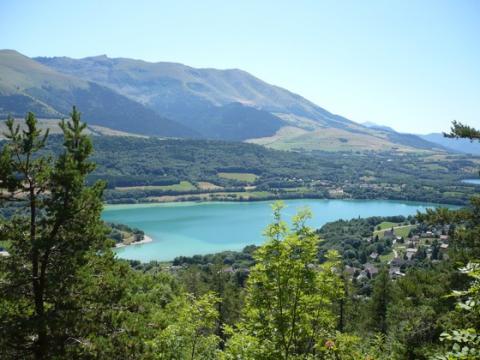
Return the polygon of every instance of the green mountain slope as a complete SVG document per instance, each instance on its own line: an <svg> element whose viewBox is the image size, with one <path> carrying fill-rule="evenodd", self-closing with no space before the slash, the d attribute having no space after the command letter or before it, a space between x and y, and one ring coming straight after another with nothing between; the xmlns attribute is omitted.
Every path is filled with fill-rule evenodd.
<svg viewBox="0 0 480 360"><path fill-rule="evenodd" d="M268 112L243 105L239 103L233 103L218 107L211 106L194 113L197 121L192 123L187 121L183 122L181 118L176 120L188 126L191 126L194 130L203 135L203 137L211 139L232 140L240 141L256 137L267 136L278 131L281 127L285 125L284 121Z"/></svg>
<svg viewBox="0 0 480 360"><path fill-rule="evenodd" d="M85 131L88 135L97 136L116 136L127 137L146 138L146 136L133 133L125 132L97 125L87 125L87 129ZM43 118L38 120L38 128L44 130L42 131L48 130L51 135L63 134L59 124L61 120L60 118ZM5 134L9 131L6 125L6 121L0 120L0 141L6 139ZM19 125L22 130L26 128L24 118L15 118L16 124Z"/></svg>
<svg viewBox="0 0 480 360"><path fill-rule="evenodd" d="M268 84L244 71L236 69L223 70L211 69L197 69L180 64L164 62L152 63L139 60L120 58L113 59L105 56L99 56L80 59L74 59L62 57L52 58L36 58L36 60L58 71L88 79L110 87L121 93L147 105L160 112L180 112L185 104L191 109L207 105L220 106L235 102L272 112L290 114L312 118L327 124L336 122L341 123L350 122L339 118L305 99L284 89Z"/></svg>
<svg viewBox="0 0 480 360"><path fill-rule="evenodd" d="M92 124L126 132L156 136L193 137L228 140L246 140L279 149L312 150L394 150L404 152L442 150L442 147L414 135L400 134L385 128L364 126L332 113L289 91L269 84L241 70L196 69L181 64L169 63L152 63L129 59L112 59L104 56L81 59L59 58L38 58L33 60L12 50L2 50L0 54L0 119L8 114L21 117L30 109L42 118L60 118L68 114L73 103L80 108L86 121Z"/></svg>
<svg viewBox="0 0 480 360"><path fill-rule="evenodd" d="M141 103L160 114L177 121L201 133L203 137L240 140L246 139L269 146L280 148L314 150L388 150L411 151L438 149L437 145L411 135L393 133L384 129L372 129L331 113L304 98L285 89L271 85L242 70L234 69L223 70L211 69L198 69L176 63L162 62L152 63L139 60L101 56L77 59L63 57L45 58L36 58L37 61L62 73L87 79L108 87L128 97ZM245 109L239 106L224 108L234 103L265 112L245 115ZM231 131L241 125L233 138ZM267 112L282 121L266 116ZM329 141L325 141L326 135Z"/></svg>
<svg viewBox="0 0 480 360"><path fill-rule="evenodd" d="M8 114L19 117L24 116L26 111L35 111L38 117L62 117L68 114L71 110L72 105L76 105L82 111L83 119L91 124L109 127L119 130L143 134L167 136L196 136L195 132L180 124L162 117L152 110L102 85L59 73L15 51L3 50L0 54L0 117L5 118Z"/></svg>

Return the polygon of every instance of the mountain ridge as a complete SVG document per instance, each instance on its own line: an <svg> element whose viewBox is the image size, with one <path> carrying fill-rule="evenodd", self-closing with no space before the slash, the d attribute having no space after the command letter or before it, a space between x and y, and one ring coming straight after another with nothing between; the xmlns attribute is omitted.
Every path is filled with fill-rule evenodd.
<svg viewBox="0 0 480 360"><path fill-rule="evenodd" d="M9 115L23 117L26 111L34 111L38 117L67 117L73 105L77 105L84 116L84 119L93 125L105 126L128 132L138 132L150 135L167 136L196 136L195 132L165 118L137 102L131 100L97 83L60 73L13 50L0 50L0 116L5 117ZM136 122L142 122L143 129L137 126Z"/></svg>
<svg viewBox="0 0 480 360"><path fill-rule="evenodd" d="M6 86L0 86L0 116L14 110L15 115L30 109L39 110L43 117L56 117L60 114L65 115L71 105L76 104L85 115L84 119L94 124L133 133L158 136L193 137L254 142L261 143L265 139L275 138L275 142L265 140L264 145L290 150L353 150L434 151L443 150L441 146L415 136L377 128L369 128L339 115L334 114L293 92L268 83L240 69L221 70L212 68L197 69L186 65L170 62L150 62L125 58L110 58L105 55L76 59L65 57L39 57L31 59L14 51L0 51L0 79L7 78ZM13 55L22 60L12 68L4 58Z"/></svg>
<svg viewBox="0 0 480 360"><path fill-rule="evenodd" d="M471 141L467 139L457 139L447 138L441 133L432 133L424 135L417 135L426 140L431 142L436 143L452 151L457 152L476 155L480 155L480 143Z"/></svg>

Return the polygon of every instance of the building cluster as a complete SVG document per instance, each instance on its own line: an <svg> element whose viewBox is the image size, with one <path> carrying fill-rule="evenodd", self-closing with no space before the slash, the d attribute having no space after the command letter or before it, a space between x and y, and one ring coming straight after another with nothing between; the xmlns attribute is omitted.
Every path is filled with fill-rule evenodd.
<svg viewBox="0 0 480 360"><path fill-rule="evenodd" d="M383 234L383 238L387 238L392 241L394 258L386 263L391 278L394 279L405 276L406 269L415 264L416 261L426 259L435 262L448 259L449 239L449 225L444 226L414 233L404 238L395 234L395 229L385 230ZM372 252L368 258L368 262L364 264L361 268L352 266L346 266L345 270L355 281L362 282L374 278L378 273L380 268L386 264L381 264L380 255L376 252ZM374 238L367 238L366 241L372 242Z"/></svg>

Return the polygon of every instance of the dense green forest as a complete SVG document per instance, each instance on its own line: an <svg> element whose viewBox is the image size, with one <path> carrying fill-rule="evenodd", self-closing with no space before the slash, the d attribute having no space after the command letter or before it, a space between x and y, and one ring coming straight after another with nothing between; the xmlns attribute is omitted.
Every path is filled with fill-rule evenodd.
<svg viewBox="0 0 480 360"><path fill-rule="evenodd" d="M96 152L92 158L99 165L92 178L107 179L109 187L105 194L107 200L124 202L130 199L150 200L163 195L193 194L213 191L201 187L201 182L208 182L218 187L215 192L237 192L236 199L241 198L241 192L264 192L263 198L316 197L338 197L364 199L378 198L427 201L458 204L465 204L476 188L461 183L460 179L475 176L474 170L480 166L480 160L452 154L397 154L392 152L382 153L340 153L318 152L309 155L292 152L270 150L257 145L232 142L193 140L168 140L109 137L94 138ZM192 189L158 188L141 188L145 185L172 185L186 180L197 187ZM244 173L257 175L253 182L247 182L241 179L230 179L217 175L220 173ZM118 187L128 187L122 189L118 192Z"/></svg>
<svg viewBox="0 0 480 360"><path fill-rule="evenodd" d="M301 172L301 182L308 176L334 176L334 172L312 170L307 164L328 163L328 157L307 158L300 164L298 154L281 153L276 161L266 157L254 167L256 157L244 163L242 169L221 167L221 155L214 156L216 143L212 142L211 152L186 152L190 159L178 166L163 156L156 145L155 155L148 153L126 161L129 138L115 150L117 160L100 147L93 157L93 142L85 135L79 114L74 107L70 121L62 123L63 141L54 140L56 150L52 153L48 136L37 129L37 122L33 114L27 115L25 131L20 131L12 121L8 121L9 134L0 154L0 184L3 201L17 204L15 214L1 219L0 238L6 249L0 258L0 353L3 359L414 359L479 359L480 293L479 243L480 231L480 199L473 196L468 206L458 210L437 209L409 218L400 217L357 219L330 223L318 230L307 227L304 222L313 215L306 209L294 216L290 225L283 219L281 201L273 206L274 221L265 229L266 242L261 246L247 248L242 252L176 259L172 265L131 263L115 259L112 249L111 230L100 220L106 183L91 176L98 160L97 178L108 172L123 171L148 177L147 162L152 161L152 171L171 168L167 176L179 175L177 180L205 181L203 170L210 168L217 172L244 173L246 168L261 179L285 171L280 162L291 161ZM441 169L431 167L414 187L437 184L436 191L462 177L451 168L444 176ZM331 160L341 175L335 181L355 180L359 176L360 166L343 155ZM450 136L480 138L477 130L455 123ZM362 166L386 169L391 162L385 154L385 164L378 164L366 158ZM392 260L384 258L394 251L404 266L392 272ZM440 241L444 241L447 256L433 255ZM154 144L180 146L177 141L145 140ZM465 159L459 169L476 164ZM125 158L124 166L116 168L112 164ZM400 172L406 182L413 173ZM188 170L183 167L194 162L199 165ZM414 168L423 167L422 161L412 163ZM394 174L384 171L382 176L394 178ZM182 170L192 175L185 179ZM206 163L211 155L213 166ZM263 152L252 145L252 151ZM241 145L224 143L234 148ZM432 252L427 259L427 246Z"/></svg>
<svg viewBox="0 0 480 360"><path fill-rule="evenodd" d="M88 176L89 184L98 179L107 181L107 188L104 193L105 201L113 203L201 200L256 200L302 198L338 198L411 200L465 205L476 190L475 185L462 183L461 179L475 177L480 163L480 159L457 154L435 153L353 152L343 153L317 152L310 154L271 150L258 145L234 142L199 140L187 140L102 136L94 136L93 141L95 149L91 159L97 164L95 171ZM61 150L61 136L51 136L43 151L58 154Z"/></svg>

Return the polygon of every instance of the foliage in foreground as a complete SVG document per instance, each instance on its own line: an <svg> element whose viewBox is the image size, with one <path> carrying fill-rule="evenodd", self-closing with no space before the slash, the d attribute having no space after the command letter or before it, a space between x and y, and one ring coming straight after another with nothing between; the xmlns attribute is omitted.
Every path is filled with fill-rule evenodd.
<svg viewBox="0 0 480 360"><path fill-rule="evenodd" d="M85 300L81 282L83 278L78 275L96 252L105 251L107 245L100 216L102 208L101 198L104 185L100 181L89 188L85 186L86 176L94 169L94 164L88 161L93 148L90 140L82 133L86 126L80 123L80 116L74 107L71 122L62 122L61 127L64 133L64 150L56 159L46 156L36 156L45 145L49 133L42 134L37 128L37 122L33 114L29 113L26 119L27 129L21 132L11 119L7 121L9 144L3 148L0 157L0 181L10 200L24 202L25 211L14 216L2 226L1 237L13 245L9 248L10 256L0 262L2 278L1 289L2 326L0 331L1 341L12 346L17 354L33 353L37 359L61 353L76 339L76 323L81 315L79 304Z"/></svg>
<svg viewBox="0 0 480 360"><path fill-rule="evenodd" d="M320 265L317 260L318 240L314 231L306 226L305 222L310 216L309 211L302 211L293 218L293 227L290 232L287 225L281 218L281 202L274 205L274 222L266 230L267 242L255 252L256 265L251 269L247 287L247 295L243 321L238 326L238 331L226 347L240 358L257 359L274 359L303 358L321 353L325 343L334 335L336 320L333 303L342 296L339 277L335 270L339 268L338 254L333 252L328 255L328 260ZM244 339L252 345L246 348L237 345L245 342L240 339Z"/></svg>
<svg viewBox="0 0 480 360"><path fill-rule="evenodd" d="M464 268L459 270L473 279L471 285L466 291L454 291L452 295L460 299L457 308L460 317L462 312L467 313L466 320L463 328L444 332L441 335L441 340L451 345L451 350L443 354L436 357L436 359L443 360L462 359L471 360L480 358L480 334L478 330L480 325L480 263L470 263Z"/></svg>
<svg viewBox="0 0 480 360"><path fill-rule="evenodd" d="M402 278L392 282L385 269L372 282L372 296L361 294L356 284L344 275L338 253L319 248L318 234L304 224L311 214L303 210L293 218L291 229L281 217L282 204L274 205L274 221L265 231L266 243L245 257L249 262L252 255L254 262L244 287L246 275L231 275L222 264L192 265L173 275L157 267L136 271L127 263L114 258L101 217L103 182L87 187L87 177L95 166L89 160L93 145L84 134L79 112L74 108L69 122L61 123L64 134L63 151L55 157L42 153L49 135L39 132L34 114L26 116L27 129L21 132L12 121L8 121L9 141L0 154L0 183L2 197L19 204L15 215L1 221L1 240L5 241L10 256L0 258L0 354L3 359L211 359L348 359L476 359L479 353L479 275L480 200L474 198L468 208L457 211L437 210L418 217L420 221L453 225L451 260L412 269ZM458 125L453 130L464 136L478 134ZM454 297L449 296L455 287Z"/></svg>

